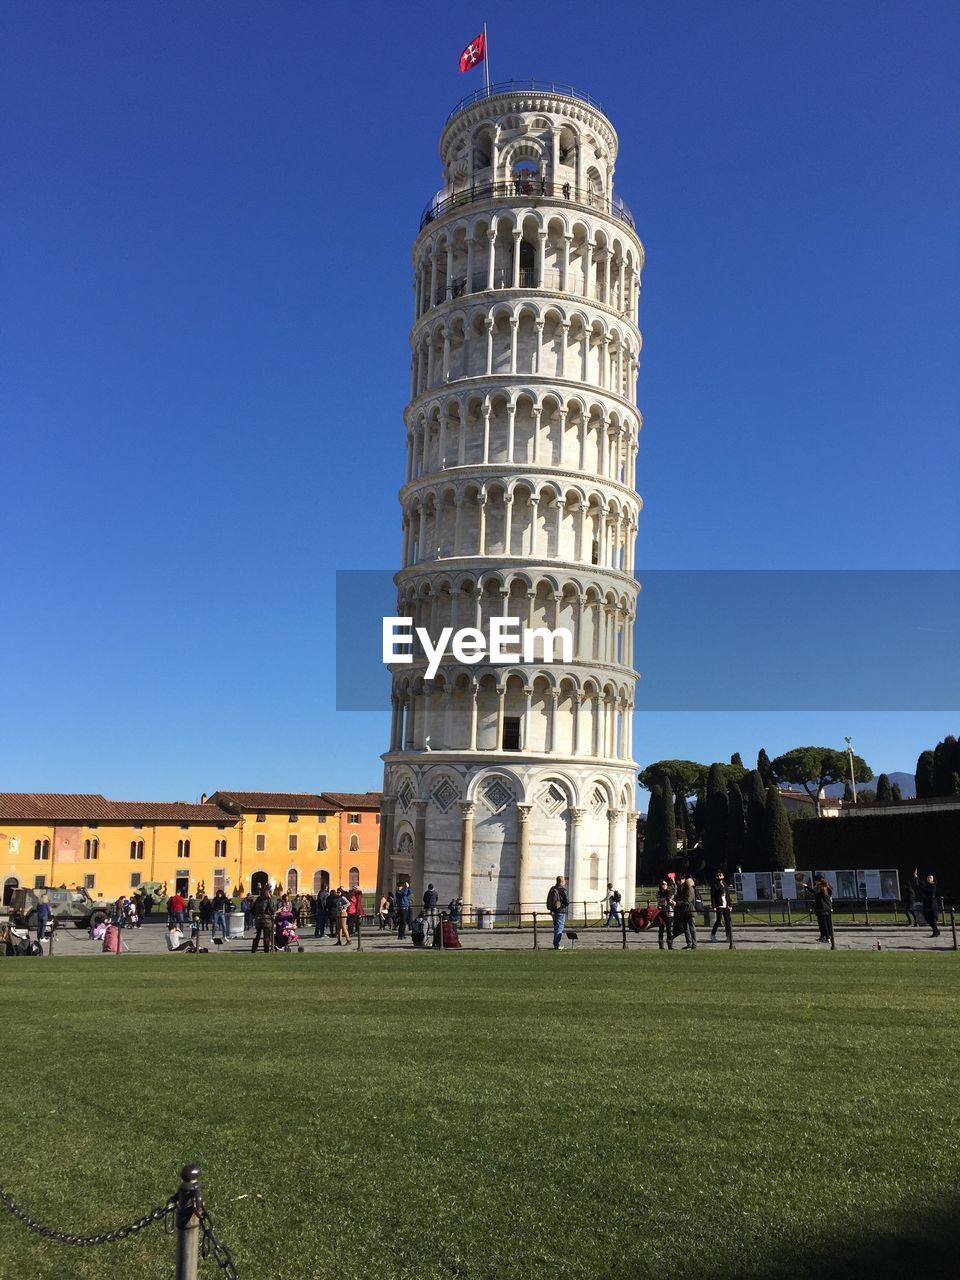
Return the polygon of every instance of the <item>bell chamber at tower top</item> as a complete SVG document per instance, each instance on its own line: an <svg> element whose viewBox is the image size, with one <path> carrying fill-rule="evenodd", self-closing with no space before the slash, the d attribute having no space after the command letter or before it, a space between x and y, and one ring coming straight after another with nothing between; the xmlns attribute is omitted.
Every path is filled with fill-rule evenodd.
<svg viewBox="0 0 960 1280"><path fill-rule="evenodd" d="M492 288L545 288L583 295L634 318L643 252L629 208L613 191L618 140L611 124L595 105L571 89L563 93L513 91L496 93L477 99L451 115L441 137L440 148L444 184L424 210L414 256L418 276L416 315L451 298ZM437 280L436 260L442 251L448 260L444 280ZM444 245L437 244L438 220L452 228ZM423 279L422 264L431 258L431 282ZM512 211L510 225L503 215Z"/></svg>

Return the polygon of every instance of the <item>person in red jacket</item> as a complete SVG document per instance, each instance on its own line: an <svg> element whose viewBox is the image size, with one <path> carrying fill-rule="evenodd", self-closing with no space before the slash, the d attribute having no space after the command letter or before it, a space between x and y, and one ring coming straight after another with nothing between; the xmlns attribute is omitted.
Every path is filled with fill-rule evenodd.
<svg viewBox="0 0 960 1280"><path fill-rule="evenodd" d="M184 915L186 907L186 902L183 896L179 892L175 892L170 898L168 902L169 923L174 923L182 928L184 921Z"/></svg>

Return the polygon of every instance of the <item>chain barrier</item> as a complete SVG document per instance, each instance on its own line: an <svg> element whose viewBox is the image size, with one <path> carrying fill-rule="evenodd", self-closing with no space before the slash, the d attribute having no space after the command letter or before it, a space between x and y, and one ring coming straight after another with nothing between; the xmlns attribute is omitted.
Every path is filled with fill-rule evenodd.
<svg viewBox="0 0 960 1280"><path fill-rule="evenodd" d="M205 1260L212 1260L228 1280L239 1280L239 1273L230 1249L220 1241L216 1233L213 1220L201 1196L199 1184L199 1167L191 1165L183 1168L181 1186L167 1201L133 1222L111 1230L89 1235L77 1234L58 1230L36 1219L24 1209L0 1183L0 1205L29 1230L45 1238L62 1244L85 1247L119 1242L162 1220L166 1234L176 1234L178 1247L177 1280L195 1280L197 1259L195 1242L197 1233L201 1236L199 1254Z"/></svg>
<svg viewBox="0 0 960 1280"><path fill-rule="evenodd" d="M0 1183L0 1204L32 1232L60 1243L85 1247L117 1242L123 1240L162 1219L171 1220L178 1203L176 1195L171 1196L167 1202L130 1224L93 1235L80 1235L57 1230L36 1220L21 1207Z"/></svg>

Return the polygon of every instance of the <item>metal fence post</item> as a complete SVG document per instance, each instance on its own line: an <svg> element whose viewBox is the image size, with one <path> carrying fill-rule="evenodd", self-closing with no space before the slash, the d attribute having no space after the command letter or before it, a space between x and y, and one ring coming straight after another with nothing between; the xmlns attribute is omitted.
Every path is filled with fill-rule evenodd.
<svg viewBox="0 0 960 1280"><path fill-rule="evenodd" d="M622 944L622 949L627 950L627 919L625 910L621 910L620 914L621 922Z"/></svg>
<svg viewBox="0 0 960 1280"><path fill-rule="evenodd" d="M865 924L868 928L870 926L869 899L865 897L864 902Z"/></svg>
<svg viewBox="0 0 960 1280"><path fill-rule="evenodd" d="M177 1240L176 1269L176 1280L197 1280L200 1236L198 1207L200 1170L198 1165L186 1165L181 1172L181 1182L178 1193L175 1220Z"/></svg>
<svg viewBox="0 0 960 1280"><path fill-rule="evenodd" d="M789 897L786 902L787 925L791 927L793 922L792 917L791 907Z"/></svg>
<svg viewBox="0 0 960 1280"><path fill-rule="evenodd" d="M360 914L356 914L355 918L356 924L357 952L361 952L363 950L362 943L362 918Z"/></svg>
<svg viewBox="0 0 960 1280"><path fill-rule="evenodd" d="M958 941L956 921L954 908L951 907L949 911L952 936L952 947L954 951L958 951Z"/></svg>
<svg viewBox="0 0 960 1280"><path fill-rule="evenodd" d="M438 949L442 951L443 949L443 928L446 917L445 913L441 912L439 918L439 927L440 931L439 936L439 942ZM435 929L435 936L436 934L436 927Z"/></svg>
<svg viewBox="0 0 960 1280"><path fill-rule="evenodd" d="M533 913L533 949L539 949L538 930L538 915L535 910Z"/></svg>
<svg viewBox="0 0 960 1280"><path fill-rule="evenodd" d="M828 915L830 931L830 948L833 952L836 948L834 922L833 912Z"/></svg>
<svg viewBox="0 0 960 1280"><path fill-rule="evenodd" d="M735 949L735 945L733 931L733 912L728 909L726 913L726 918L725 922L727 926L728 938L728 949L732 950Z"/></svg>

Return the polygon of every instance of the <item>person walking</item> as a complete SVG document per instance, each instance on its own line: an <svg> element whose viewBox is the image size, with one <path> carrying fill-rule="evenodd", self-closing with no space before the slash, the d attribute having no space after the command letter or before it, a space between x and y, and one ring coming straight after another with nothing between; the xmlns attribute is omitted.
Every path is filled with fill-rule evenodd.
<svg viewBox="0 0 960 1280"><path fill-rule="evenodd" d="M547 895L546 906L553 918L553 948L561 951L568 905L568 897L565 885L565 876L559 875Z"/></svg>
<svg viewBox="0 0 960 1280"><path fill-rule="evenodd" d="M656 901L659 912L659 928L658 943L659 949L673 949L673 936L675 905L676 900L674 888L670 879L664 878L659 883L656 897Z"/></svg>
<svg viewBox="0 0 960 1280"><path fill-rule="evenodd" d="M610 927L611 923L615 921L616 927L622 928L623 922L621 910L622 897L619 890L615 889L612 883L608 883L606 898L607 910L605 927Z"/></svg>
<svg viewBox="0 0 960 1280"><path fill-rule="evenodd" d="M377 918L379 930L383 932L386 928L390 912L390 903L388 895L381 893L379 898L377 912Z"/></svg>
<svg viewBox="0 0 960 1280"><path fill-rule="evenodd" d="M696 910L697 902L696 882L693 877L688 875L682 879L677 891L675 911L676 924L675 937L682 931L685 939L684 949L697 950Z"/></svg>
<svg viewBox="0 0 960 1280"><path fill-rule="evenodd" d="M217 890L212 903L213 911L212 917L211 940L215 935L219 927L221 936L224 940L228 940L228 918L229 902L223 890Z"/></svg>
<svg viewBox="0 0 960 1280"><path fill-rule="evenodd" d="M36 927L36 940L41 946L44 940L47 928L51 918L52 911L49 903L45 901L40 901L36 908L36 915L35 919Z"/></svg>
<svg viewBox="0 0 960 1280"><path fill-rule="evenodd" d="M718 931L722 921L726 938L728 943L732 942L732 928L729 889L723 869L719 869L715 872L711 887L711 906L715 914L710 937L710 942L716 942Z"/></svg>
<svg viewBox="0 0 960 1280"><path fill-rule="evenodd" d="M411 914L411 887L409 881L403 880L398 883L396 895L396 903L398 923L398 940L405 940L406 932L412 923Z"/></svg>
<svg viewBox="0 0 960 1280"><path fill-rule="evenodd" d="M184 922L184 915L186 907L186 901L183 896L179 891L175 891L168 901L169 922L175 924L182 929Z"/></svg>
<svg viewBox="0 0 960 1280"><path fill-rule="evenodd" d="M920 883L917 871L915 870L915 878L919 884L919 894L923 918L927 925L931 927L931 937L935 938L940 936L939 921L940 912L939 889L938 883L935 875L931 873L926 875L925 879Z"/></svg>
<svg viewBox="0 0 960 1280"><path fill-rule="evenodd" d="M919 921L917 913L917 890L918 880L916 870L912 879L907 881L904 887L903 906L907 921L908 927L919 927Z"/></svg>
<svg viewBox="0 0 960 1280"><path fill-rule="evenodd" d="M251 950L257 952L259 941L263 940L263 950L266 954L271 948L273 939L274 921L274 906L265 886L253 903L252 914L255 932Z"/></svg>
<svg viewBox="0 0 960 1280"><path fill-rule="evenodd" d="M338 928L336 945L350 945L350 934L348 926L348 921L350 901L341 886L337 891L337 918Z"/></svg>
<svg viewBox="0 0 960 1280"><path fill-rule="evenodd" d="M328 921L328 905L330 894L328 889L322 888L316 896L314 907L314 919L315 927L314 938L322 938L325 934Z"/></svg>

